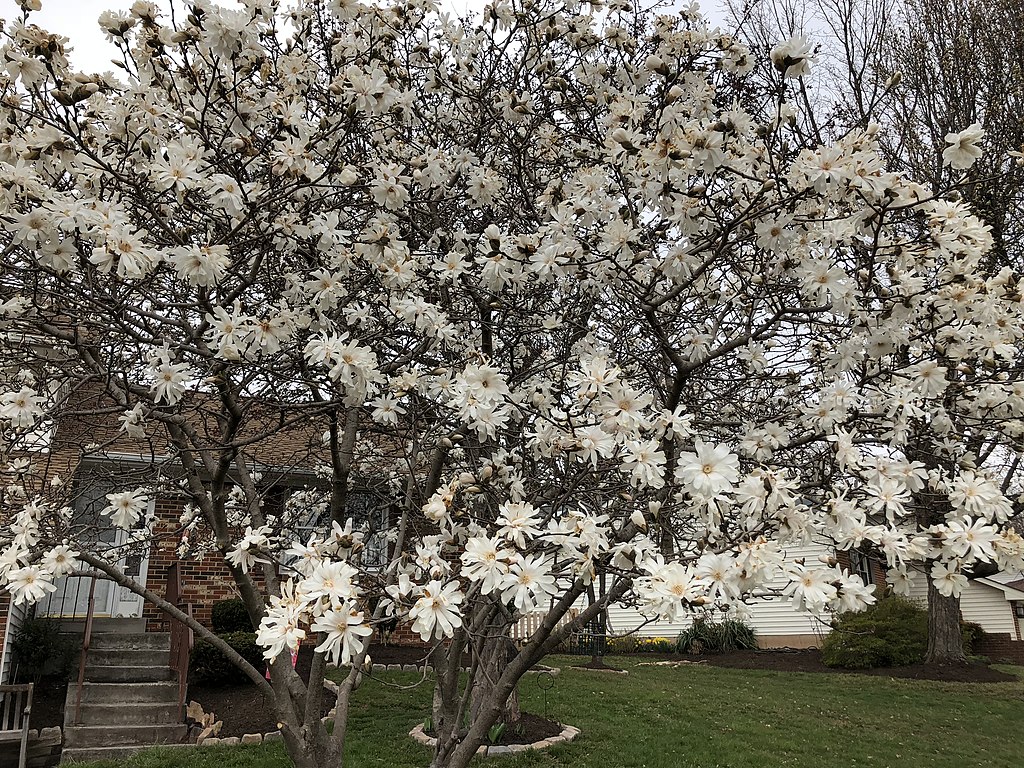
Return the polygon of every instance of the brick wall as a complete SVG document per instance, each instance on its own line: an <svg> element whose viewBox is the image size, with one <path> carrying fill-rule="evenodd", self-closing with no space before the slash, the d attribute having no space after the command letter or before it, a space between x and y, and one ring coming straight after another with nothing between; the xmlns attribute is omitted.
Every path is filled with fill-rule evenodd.
<svg viewBox="0 0 1024 768"><path fill-rule="evenodd" d="M975 654L986 656L993 662L1009 662L1019 664L1024 664L1024 641L1015 640L1007 633L987 633L975 643L973 650Z"/></svg>
<svg viewBox="0 0 1024 768"><path fill-rule="evenodd" d="M2 654L4 649L10 604L10 594L5 590L0 591L0 654ZM0 666L0 683L10 682L3 675L4 669ZM9 660L5 658L0 660L0 664L6 666Z"/></svg>
<svg viewBox="0 0 1024 768"><path fill-rule="evenodd" d="M205 626L211 626L211 605L220 600L233 598L238 596L234 581L219 552L213 552L198 560L182 560L181 568L182 602L191 602L195 618ZM180 541L178 521L184 506L183 499L164 499L156 501L156 522L148 569L147 586L161 596L166 595L166 576L169 566L177 560L176 551ZM147 631L168 631L170 621L158 608L146 602L143 615L147 622Z"/></svg>

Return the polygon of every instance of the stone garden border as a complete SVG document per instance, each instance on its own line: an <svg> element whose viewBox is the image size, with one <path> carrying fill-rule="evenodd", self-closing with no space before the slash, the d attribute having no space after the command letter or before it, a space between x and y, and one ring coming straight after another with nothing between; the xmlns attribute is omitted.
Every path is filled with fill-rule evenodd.
<svg viewBox="0 0 1024 768"><path fill-rule="evenodd" d="M481 746L476 753L484 755L493 755L508 754L546 748L554 744L568 742L576 738L580 732L578 728L563 725L563 730L559 735L530 744L525 744L502 746ZM284 739L279 729L266 733L246 734L240 737L207 737L198 741L190 746L231 746L280 742ZM373 664L370 672L413 672L423 674L433 673L430 665L423 666L407 664L403 665L395 664L391 665ZM410 732L410 736L422 744L432 746L436 744L436 739L423 733L423 725L419 724ZM532 673L547 673L554 677L560 673L560 669L541 665L540 668L528 670L527 674ZM335 682L325 679L324 688L336 696L339 689ZM334 719L334 709L320 720L325 723ZM469 672L468 666L462 671Z"/></svg>
<svg viewBox="0 0 1024 768"><path fill-rule="evenodd" d="M491 757L544 749L557 744L571 742L579 736L580 730L574 726L562 725L562 731L556 736L551 737L529 744L495 745L481 745L477 751L477 755ZM423 724L419 724L412 729L409 734L414 740L425 746L432 747L436 745L436 738L427 735L424 731Z"/></svg>

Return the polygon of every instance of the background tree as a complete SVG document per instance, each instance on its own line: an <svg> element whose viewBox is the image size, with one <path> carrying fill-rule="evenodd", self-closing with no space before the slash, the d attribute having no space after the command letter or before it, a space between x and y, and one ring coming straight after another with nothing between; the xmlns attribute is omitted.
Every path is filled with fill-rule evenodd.
<svg viewBox="0 0 1024 768"><path fill-rule="evenodd" d="M1018 270L1021 264L1019 221L1024 192L1024 170L1018 156L1024 140L1021 20L1024 6L1014 0L980 0L956 4L941 0L826 0L819 2L758 3L730 8L742 36L757 50L779 35L804 34L813 38L823 65L815 81L803 89L797 123L821 140L858 126L880 125L879 148L888 165L923 181L938 195L952 191L987 224L994 244L980 266L985 274L996 275L1006 266ZM1003 492L1015 497L1021 490L1019 471L1020 444L1001 435L986 436L980 426L958 418L955 397L947 406L955 429L973 433L964 457L967 462L983 461ZM960 628L959 596L929 591L931 641L926 660L937 663L965 662ZM941 496L915 494L914 503L924 527L944 518L949 512ZM976 126L968 153L950 162L948 136L966 136L969 126ZM912 458L933 470L942 462L925 441ZM778 83L781 73L762 67L762 80ZM975 568L970 576L991 576L992 568ZM951 457L943 469L947 470L960 459Z"/></svg>

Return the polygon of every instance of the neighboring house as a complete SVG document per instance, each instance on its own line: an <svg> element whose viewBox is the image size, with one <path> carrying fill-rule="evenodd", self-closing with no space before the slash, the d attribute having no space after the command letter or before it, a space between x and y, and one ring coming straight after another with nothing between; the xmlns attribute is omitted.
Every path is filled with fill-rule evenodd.
<svg viewBox="0 0 1024 768"><path fill-rule="evenodd" d="M827 620L795 609L787 595L778 597L750 599L747 603L750 624L757 634L759 644L764 648L806 648L819 646L823 638L830 630ZM675 638L690 625L690 621L670 622L649 620L636 609L615 604L608 611L609 634L618 635L635 632L638 636ZM884 570L873 557L855 551L851 565L851 553L840 553L838 559L841 565L861 575L866 583L884 584ZM802 559L812 565L821 555L831 555L834 550L822 543L812 543L786 549L786 559L792 561ZM783 580L771 586L781 589L786 585Z"/></svg>
<svg viewBox="0 0 1024 768"><path fill-rule="evenodd" d="M975 644L974 652L996 660L1005 659L1024 663L1024 577L1020 574L1001 573L991 577L972 579L961 596L961 611L963 620L980 624L986 635ZM820 618L796 610L786 596L772 599L755 599L748 602L749 622L756 632L761 648L797 648L818 647L830 630L827 617ZM674 638L689 626L689 620L674 623L650 620L635 609L621 605L613 605L608 612L609 635L620 635L633 632L640 636ZM855 551L837 553L840 566L860 575L868 583L885 586L885 569L873 555ZM810 544L786 550L787 559L813 562L820 556L832 552L825 544ZM919 572L910 598L923 605L927 604L927 575Z"/></svg>
<svg viewBox="0 0 1024 768"><path fill-rule="evenodd" d="M1021 574L998 573L991 577L973 579L961 596L960 604L963 620L980 624L986 635L975 645L974 652L995 660L1006 659L1024 663L1024 579ZM927 587L923 573L915 581L911 597L923 603L927 602Z"/></svg>
<svg viewBox="0 0 1024 768"><path fill-rule="evenodd" d="M106 494L150 484L156 475L175 478L176 466L166 443L156 434L141 440L130 439L121 431L117 418L120 412L99 393L77 394L81 415L61 423L38 462L47 468L40 485L58 473L64 481L74 483L73 525L80 536L104 545L127 545L130 534L113 526L100 512L107 504ZM236 596L235 584L219 552L213 551L200 558L179 559L178 550L183 541L180 519L187 503L185 495L168 492L150 498L148 515L152 520L148 546L126 548L118 567L143 586L164 597L170 565L180 562L181 602L190 603L197 620L209 627L213 603ZM313 466L324 458L321 438L326 426L313 420L279 429L271 413L267 418L266 438L247 446L255 460L250 469L263 475L264 511L279 513L289 493L314 483ZM93 589L94 617L102 619L122 619L129 631L166 632L171 621L158 609L130 591L98 578ZM57 589L32 609L37 615L57 617L79 627L88 610L91 578L72 576L58 580ZM27 612L23 606L11 609L9 593L0 589L0 684L12 675L10 641ZM391 511L377 508L374 495L356 490L350 494L351 505L379 524ZM308 519L297 521L294 529L297 536L309 535L322 521ZM378 551L383 547L383 533L369 538L367 551ZM82 446L95 446L83 457Z"/></svg>

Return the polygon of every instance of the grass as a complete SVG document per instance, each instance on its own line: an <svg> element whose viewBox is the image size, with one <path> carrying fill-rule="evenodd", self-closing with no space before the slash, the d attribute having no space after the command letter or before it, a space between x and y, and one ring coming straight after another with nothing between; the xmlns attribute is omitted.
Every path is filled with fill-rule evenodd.
<svg viewBox="0 0 1024 768"><path fill-rule="evenodd" d="M970 768L1019 768L1024 763L1019 738L1024 729L1024 672L1019 666L1003 668L1018 675L1018 682L997 684L944 683L852 675L739 670L689 664L678 668L637 666L643 657L616 657L610 662L630 670L629 677L564 669L547 695L547 716L582 728L578 741L539 752L474 762L496 768L822 768ZM382 680L367 680L358 691L352 713L347 768L425 768L430 754L405 736L410 728L426 716L430 699L429 687L401 690L417 680L413 674L388 673ZM285 768L290 764L279 744L247 747L151 750L124 761L87 764L92 768ZM544 714L544 693L532 675L519 684L523 709ZM570 659L556 657L547 663L566 667Z"/></svg>

